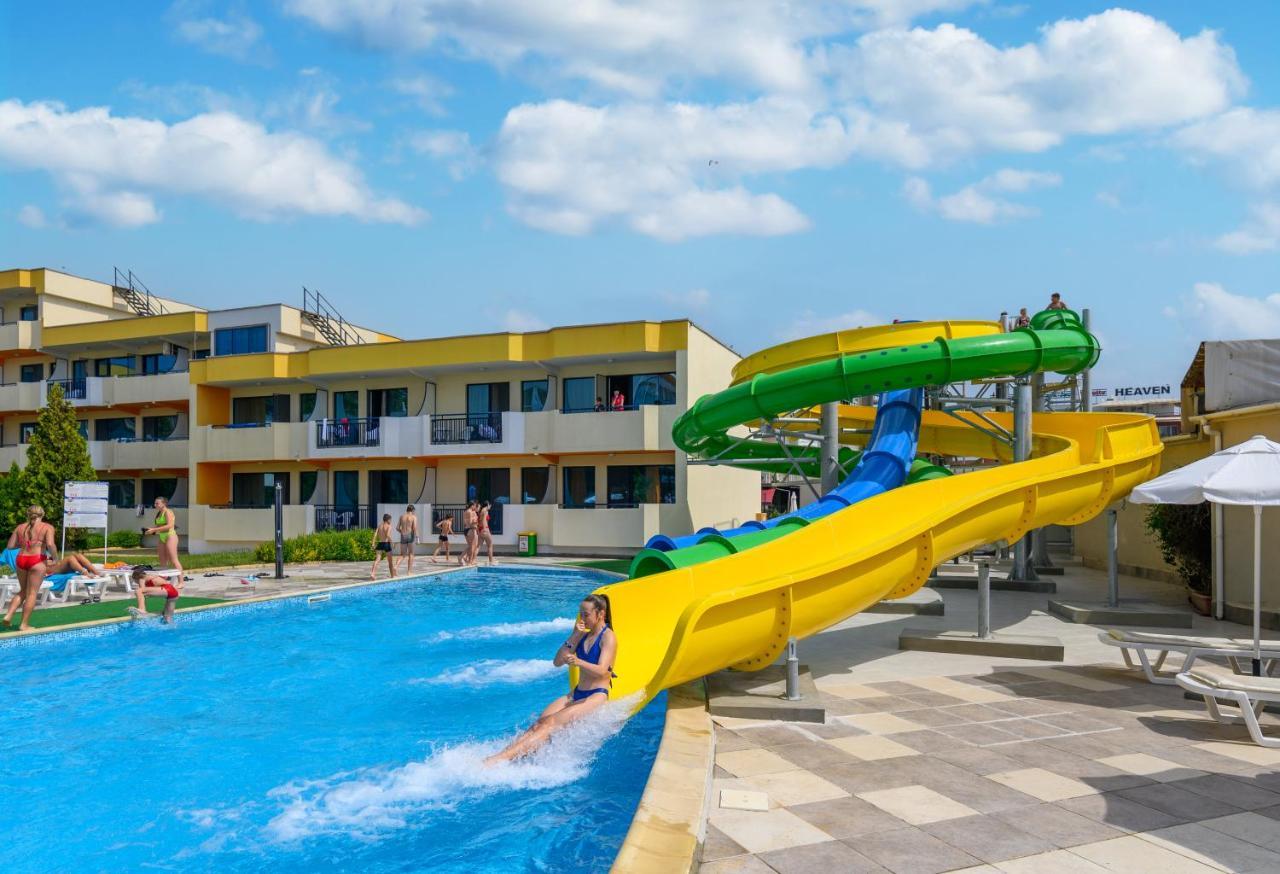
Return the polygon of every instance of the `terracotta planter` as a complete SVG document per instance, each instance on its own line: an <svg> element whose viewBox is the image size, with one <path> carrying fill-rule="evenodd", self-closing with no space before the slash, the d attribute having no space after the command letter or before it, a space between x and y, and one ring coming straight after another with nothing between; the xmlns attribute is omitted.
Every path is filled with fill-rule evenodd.
<svg viewBox="0 0 1280 874"><path fill-rule="evenodd" d="M1208 616L1211 614L1212 602L1211 594L1196 592L1188 589L1188 601L1196 612L1203 616Z"/></svg>

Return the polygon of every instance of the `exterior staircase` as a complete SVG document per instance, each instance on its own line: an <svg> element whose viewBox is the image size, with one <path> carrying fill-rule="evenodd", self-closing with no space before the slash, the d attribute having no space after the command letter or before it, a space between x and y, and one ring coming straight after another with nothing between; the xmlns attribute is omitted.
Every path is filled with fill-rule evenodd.
<svg viewBox="0 0 1280 874"><path fill-rule="evenodd" d="M331 345L336 346L356 345L363 343L363 339L319 292L311 290L303 286L304 300L302 310L302 317L316 328L317 332Z"/></svg>
<svg viewBox="0 0 1280 874"><path fill-rule="evenodd" d="M129 270L121 271L118 267L113 267L113 286L115 293L119 295L136 315L143 316L150 316L163 314L167 312L159 298L154 296L140 279Z"/></svg>

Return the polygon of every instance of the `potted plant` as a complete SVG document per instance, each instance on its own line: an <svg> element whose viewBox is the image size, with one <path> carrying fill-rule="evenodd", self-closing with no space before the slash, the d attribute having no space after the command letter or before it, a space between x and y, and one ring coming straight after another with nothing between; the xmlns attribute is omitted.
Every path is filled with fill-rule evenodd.
<svg viewBox="0 0 1280 874"><path fill-rule="evenodd" d="M1209 615L1211 607L1212 548L1211 539L1210 511L1207 502L1193 505L1154 505L1147 509L1145 520L1147 530L1156 537L1163 559L1175 568L1188 589L1188 599L1196 611L1202 615Z"/></svg>

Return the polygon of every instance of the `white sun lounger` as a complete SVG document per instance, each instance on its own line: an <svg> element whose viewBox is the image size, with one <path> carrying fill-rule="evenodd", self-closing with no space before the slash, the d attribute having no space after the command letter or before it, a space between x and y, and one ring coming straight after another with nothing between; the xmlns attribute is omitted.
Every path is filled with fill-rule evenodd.
<svg viewBox="0 0 1280 874"><path fill-rule="evenodd" d="M1176 671L1161 671L1169 653L1181 653L1185 659L1179 671L1191 670L1197 658L1206 657L1227 658L1237 673L1248 672L1245 662L1252 658L1253 640L1155 633L1116 629L1110 629L1099 633L1098 638L1102 643L1120 648L1126 666L1133 668L1140 667L1151 683L1171 685L1176 683ZM1263 639L1261 652L1267 674L1273 673L1280 658L1280 641ZM1156 660L1152 663L1149 653L1156 653Z"/></svg>
<svg viewBox="0 0 1280 874"><path fill-rule="evenodd" d="M6 603L20 590L20 583L16 577L0 577L0 600Z"/></svg>
<svg viewBox="0 0 1280 874"><path fill-rule="evenodd" d="M1229 724L1245 724L1254 742L1264 747L1280 749L1280 736L1270 737L1264 734L1258 718L1268 703L1280 703L1280 677L1241 675L1222 667L1207 665L1200 665L1177 675L1176 682L1185 689L1204 698L1209 713L1217 721ZM1228 703L1238 708L1239 716L1221 712L1220 703Z"/></svg>

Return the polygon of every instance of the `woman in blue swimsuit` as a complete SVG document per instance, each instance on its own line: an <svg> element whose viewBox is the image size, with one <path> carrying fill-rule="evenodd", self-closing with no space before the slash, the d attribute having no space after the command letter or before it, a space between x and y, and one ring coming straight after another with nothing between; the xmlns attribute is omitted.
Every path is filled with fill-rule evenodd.
<svg viewBox="0 0 1280 874"><path fill-rule="evenodd" d="M486 759L486 764L515 759L529 754L546 742L555 731L584 716L607 703L617 651L617 637L612 629L609 604L606 595L592 594L583 599L574 632L557 651L554 661L555 666L573 666L579 669L578 683L570 694L559 697L548 706L533 725L501 752Z"/></svg>

